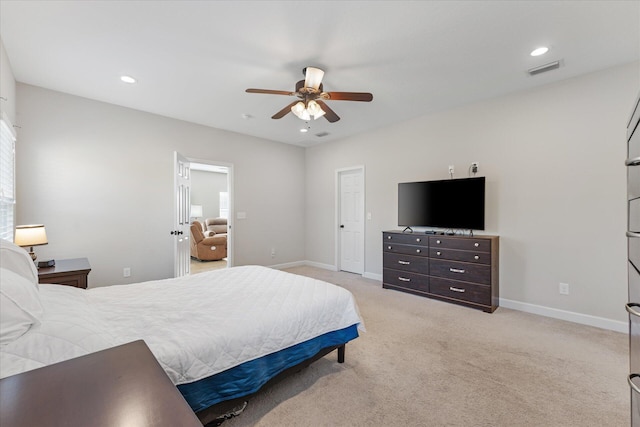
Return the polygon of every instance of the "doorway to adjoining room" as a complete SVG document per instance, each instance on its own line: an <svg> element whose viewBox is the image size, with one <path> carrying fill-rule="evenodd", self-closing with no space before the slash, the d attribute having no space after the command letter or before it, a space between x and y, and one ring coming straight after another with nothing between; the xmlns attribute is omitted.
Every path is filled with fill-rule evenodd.
<svg viewBox="0 0 640 427"><path fill-rule="evenodd" d="M191 160L191 207L190 222L198 224L202 232L202 236L193 236L190 265L190 274L230 267L231 228L229 222L230 210L230 167L213 163L201 163Z"/></svg>

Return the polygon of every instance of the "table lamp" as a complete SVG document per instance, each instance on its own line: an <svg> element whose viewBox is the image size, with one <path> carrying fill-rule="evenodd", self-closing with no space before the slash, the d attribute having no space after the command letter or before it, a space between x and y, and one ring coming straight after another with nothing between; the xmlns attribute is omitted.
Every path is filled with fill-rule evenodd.
<svg viewBox="0 0 640 427"><path fill-rule="evenodd" d="M203 216L203 209L202 205L191 205L191 211L190 215L192 218L196 218L196 219Z"/></svg>
<svg viewBox="0 0 640 427"><path fill-rule="evenodd" d="M16 226L15 233L14 243L19 246L24 247L30 247L29 253L34 262L37 257L33 250L33 246L45 245L48 244L45 228L43 224L36 224L34 225L22 225Z"/></svg>

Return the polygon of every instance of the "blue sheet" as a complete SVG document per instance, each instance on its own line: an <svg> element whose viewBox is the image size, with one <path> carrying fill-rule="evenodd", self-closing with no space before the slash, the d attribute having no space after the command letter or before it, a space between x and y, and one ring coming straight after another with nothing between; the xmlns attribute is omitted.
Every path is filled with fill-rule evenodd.
<svg viewBox="0 0 640 427"><path fill-rule="evenodd" d="M178 385L177 387L191 407L196 412L220 402L251 394L257 391L268 381L284 370L300 363L316 354L323 348L341 345L358 337L357 324L340 330L327 333L315 338L285 349L242 364L217 374L192 383Z"/></svg>

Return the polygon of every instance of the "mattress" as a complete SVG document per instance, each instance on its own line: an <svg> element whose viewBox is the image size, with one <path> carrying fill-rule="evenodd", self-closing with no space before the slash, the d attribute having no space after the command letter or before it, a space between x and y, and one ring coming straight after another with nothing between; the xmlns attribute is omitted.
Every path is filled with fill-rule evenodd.
<svg viewBox="0 0 640 427"><path fill-rule="evenodd" d="M67 286L43 285L38 288L45 313L41 323L32 327L25 335L0 348L0 378L143 338L175 385L191 384L247 363L305 343L321 343L321 338L343 330L356 331L364 327L354 299L349 291L329 283L260 266L243 266L203 273L181 278L153 281L129 285L119 285L83 290Z"/></svg>

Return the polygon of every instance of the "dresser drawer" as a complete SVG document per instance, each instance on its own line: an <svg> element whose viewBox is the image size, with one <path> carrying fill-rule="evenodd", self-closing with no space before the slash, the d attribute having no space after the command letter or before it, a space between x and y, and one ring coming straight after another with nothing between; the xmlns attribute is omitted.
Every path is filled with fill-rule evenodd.
<svg viewBox="0 0 640 427"><path fill-rule="evenodd" d="M420 246L428 246L428 237L423 234L418 234L406 233L402 234L396 233L383 233L383 243L386 244L392 243L397 244L406 244Z"/></svg>
<svg viewBox="0 0 640 427"><path fill-rule="evenodd" d="M628 263L628 302L633 303L640 303L640 274L639 270L630 263Z"/></svg>
<svg viewBox="0 0 640 427"><path fill-rule="evenodd" d="M469 238L442 237L438 236L436 237L432 236L429 239L430 248L443 248L447 249L470 250L489 252L491 251L491 241L487 239Z"/></svg>
<svg viewBox="0 0 640 427"><path fill-rule="evenodd" d="M419 273L425 275L429 275L429 260L425 257L419 257L393 253L384 254L383 261L383 267L398 270Z"/></svg>
<svg viewBox="0 0 640 427"><path fill-rule="evenodd" d="M631 357L630 360L630 371L634 373L640 373L640 303L629 302L626 307L629 314L629 322L630 328L629 332L630 336L629 343L629 348Z"/></svg>
<svg viewBox="0 0 640 427"><path fill-rule="evenodd" d="M640 427L640 376L637 376L638 373L635 373L630 376L629 381L634 383L631 387L631 427Z"/></svg>
<svg viewBox="0 0 640 427"><path fill-rule="evenodd" d="M431 276L430 287L430 292L433 294L479 304L484 305L491 305L491 291L489 286L485 286L432 277Z"/></svg>
<svg viewBox="0 0 640 427"><path fill-rule="evenodd" d="M430 259L430 275L438 277L487 285L491 285L491 268L489 265L485 265L444 260Z"/></svg>
<svg viewBox="0 0 640 427"><path fill-rule="evenodd" d="M628 231L636 232L640 232L640 197L628 201Z"/></svg>
<svg viewBox="0 0 640 427"><path fill-rule="evenodd" d="M491 254L486 252L474 251L467 251L439 248L430 248L429 253L429 257L437 259L442 259L483 264L491 264Z"/></svg>
<svg viewBox="0 0 640 427"><path fill-rule="evenodd" d="M626 165L627 163L627 176L628 198L630 199L640 197L640 128L637 128L629 142L627 158Z"/></svg>
<svg viewBox="0 0 640 427"><path fill-rule="evenodd" d="M412 289L428 293L429 291L429 277L424 275L385 268L383 268L383 283L385 284L394 285L399 287Z"/></svg>
<svg viewBox="0 0 640 427"><path fill-rule="evenodd" d="M640 270L640 233L628 233L628 257L629 261L633 263L636 268Z"/></svg>
<svg viewBox="0 0 640 427"><path fill-rule="evenodd" d="M386 252L390 252L395 253L412 255L417 256L428 256L428 247L399 244L393 244L385 242L383 249Z"/></svg>

